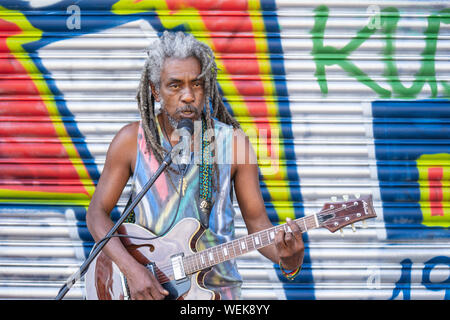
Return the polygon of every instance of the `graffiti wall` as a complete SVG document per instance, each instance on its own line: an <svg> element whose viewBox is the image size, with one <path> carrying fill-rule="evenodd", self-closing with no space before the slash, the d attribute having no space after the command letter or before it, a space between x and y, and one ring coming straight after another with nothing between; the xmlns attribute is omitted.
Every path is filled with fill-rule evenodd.
<svg viewBox="0 0 450 320"><path fill-rule="evenodd" d="M294 281L285 281L278 267L255 252L239 258L237 263L244 280L243 299L450 299L450 293L450 125L450 8L445 1L305 1L261 0L216 1L166 0L78 0L0 0L0 299L53 298L66 279L76 271L94 245L85 223L85 214L104 164L107 149L112 138L123 125L139 119L135 96L145 57L145 49L163 30L182 30L213 47L220 70L218 80L225 103L249 136L259 156L261 187L268 214L274 224L316 213L328 202L357 194L373 196L377 218L367 222L368 228L344 229L343 236L320 227L304 234L306 248L304 268ZM82 300L84 283L82 278L66 297ZM129 190L128 185L112 216L117 218L123 210ZM245 226L239 213L236 219L236 236L246 235Z"/></svg>

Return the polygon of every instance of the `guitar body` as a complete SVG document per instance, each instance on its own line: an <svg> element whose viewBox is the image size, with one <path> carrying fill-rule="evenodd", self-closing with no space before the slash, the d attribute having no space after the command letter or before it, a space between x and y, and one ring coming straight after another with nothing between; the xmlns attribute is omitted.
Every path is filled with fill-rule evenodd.
<svg viewBox="0 0 450 320"><path fill-rule="evenodd" d="M209 269L194 273L178 280L174 279L172 267L172 257L181 254L185 256L194 254L196 242L203 233L203 229L198 221L192 218L185 218L177 224L164 236L151 240L144 240L126 237L119 238L125 247L132 256L150 270L169 293L166 299L196 299L203 300L220 299L220 294L206 288L202 282ZM86 298L90 300L122 300L127 299L129 294L126 280L115 263L101 251L90 265L85 275L86 293ZM121 234L147 238L156 237L150 231L136 224L125 223L117 230Z"/></svg>

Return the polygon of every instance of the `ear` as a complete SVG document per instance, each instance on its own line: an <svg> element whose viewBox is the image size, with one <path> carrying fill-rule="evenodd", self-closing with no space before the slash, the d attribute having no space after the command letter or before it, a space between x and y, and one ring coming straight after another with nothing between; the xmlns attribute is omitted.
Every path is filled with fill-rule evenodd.
<svg viewBox="0 0 450 320"><path fill-rule="evenodd" d="M160 102L160 99L159 94L155 87L153 83L150 82L150 86L152 94L157 102Z"/></svg>

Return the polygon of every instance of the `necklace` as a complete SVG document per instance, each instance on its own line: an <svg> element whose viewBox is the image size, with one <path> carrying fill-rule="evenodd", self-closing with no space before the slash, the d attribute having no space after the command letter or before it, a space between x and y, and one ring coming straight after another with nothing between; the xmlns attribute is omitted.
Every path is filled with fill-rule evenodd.
<svg viewBox="0 0 450 320"><path fill-rule="evenodd" d="M211 175L212 170L211 157L206 128L206 121L202 118L202 145L201 164L199 168L199 189L200 205L200 209L204 215L209 215L212 205L211 198L212 194L211 190L212 174Z"/></svg>

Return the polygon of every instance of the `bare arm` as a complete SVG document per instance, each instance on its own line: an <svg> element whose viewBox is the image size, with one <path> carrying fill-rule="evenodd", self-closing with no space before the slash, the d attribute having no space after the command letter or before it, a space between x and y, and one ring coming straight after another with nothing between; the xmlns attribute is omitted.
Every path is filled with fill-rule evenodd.
<svg viewBox="0 0 450 320"><path fill-rule="evenodd" d="M133 170L136 156L136 145L138 125L137 122L126 126L120 130L113 140L108 150L105 165L88 209L87 214L87 226L95 241L102 239L113 226L114 224L109 215L117 203L124 188ZM132 298L137 299L161 299L165 291L148 271L139 263L134 258L125 248L119 239L113 237L108 242L103 249L104 253L117 265L123 274L127 277L130 287Z"/></svg>
<svg viewBox="0 0 450 320"><path fill-rule="evenodd" d="M234 179L235 191L239 206L249 234L269 228L273 226L268 217L260 189L260 185L256 155L248 139L241 130L236 130L233 147L234 157L234 162L232 168L232 176ZM304 246L300 229L296 224L288 220L287 222L293 232L289 232L279 231L276 235L274 244L263 248L259 250L265 257L278 264L281 260L283 266L287 269L295 269L303 263ZM242 155L245 154L245 160Z"/></svg>

